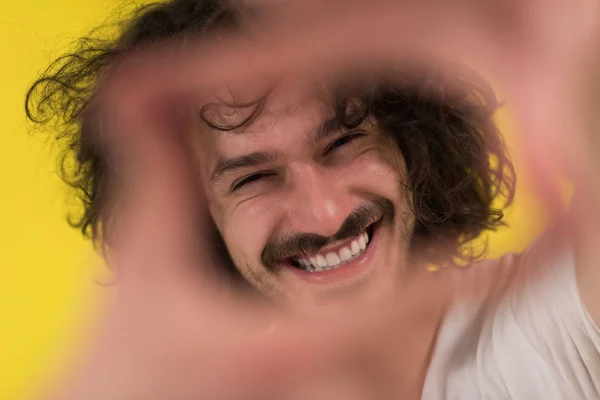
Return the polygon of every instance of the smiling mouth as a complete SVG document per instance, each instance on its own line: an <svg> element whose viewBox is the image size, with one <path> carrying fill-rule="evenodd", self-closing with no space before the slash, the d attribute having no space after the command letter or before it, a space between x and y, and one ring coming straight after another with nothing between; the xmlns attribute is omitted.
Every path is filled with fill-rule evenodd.
<svg viewBox="0 0 600 400"><path fill-rule="evenodd" d="M294 267L310 272L323 272L338 268L360 257L368 247L374 231L376 223L373 223L357 236L333 244L316 253L310 255L306 254L290 257L289 259Z"/></svg>

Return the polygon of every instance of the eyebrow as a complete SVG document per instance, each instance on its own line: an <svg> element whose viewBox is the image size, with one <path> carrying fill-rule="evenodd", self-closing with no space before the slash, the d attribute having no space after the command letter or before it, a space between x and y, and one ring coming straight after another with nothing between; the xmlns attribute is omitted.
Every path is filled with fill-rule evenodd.
<svg viewBox="0 0 600 400"><path fill-rule="evenodd" d="M281 158L281 154L274 150L268 151L256 152L237 157L229 158L220 158L217 162L215 167L212 172L210 180L214 182L220 179L225 175L240 169L255 167L265 164L273 162ZM336 118L330 118L317 125L315 139L319 141L326 138L339 131L340 125Z"/></svg>
<svg viewBox="0 0 600 400"><path fill-rule="evenodd" d="M332 117L324 121L317 127L316 132L316 140L319 141L326 138L339 131L341 127L337 117Z"/></svg>
<svg viewBox="0 0 600 400"><path fill-rule="evenodd" d="M275 161L280 158L280 154L275 151L266 151L264 152L256 152L241 156L232 158L222 158L218 160L214 169L211 175L211 181L217 181L225 175L239 169L254 167Z"/></svg>

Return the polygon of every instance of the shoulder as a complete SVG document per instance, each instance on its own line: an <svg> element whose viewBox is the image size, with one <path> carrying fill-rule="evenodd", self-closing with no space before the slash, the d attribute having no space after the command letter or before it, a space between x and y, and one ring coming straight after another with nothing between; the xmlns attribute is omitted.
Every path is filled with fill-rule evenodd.
<svg viewBox="0 0 600 400"><path fill-rule="evenodd" d="M456 288L455 303L470 302L479 302L483 306L490 306L510 302L516 307L518 303L535 305L539 299L544 301L536 305L543 308L553 302L567 302L575 306L581 306L581 301L577 285L573 252L566 236L555 230L549 230L543 234L530 244L526 250L521 253L509 253L500 258L482 261L463 267L452 267L442 268L441 273L442 278L450 281Z"/></svg>
<svg viewBox="0 0 600 400"><path fill-rule="evenodd" d="M449 268L440 272L442 277L449 280L457 289L453 302L448 309L436 345L436 356L431 368L446 371L447 377L443 379L448 388L456 386L469 387L474 391L494 389L487 393L478 392L479 396L506 394L513 398L535 398L536 393L547 393L549 398L597 398L600 394L594 390L600 386L600 333L583 306L577 287L572 253L567 242L551 234L539 238L522 254L508 254L499 259L486 261L460 268ZM574 374L565 374L565 371L579 371Z"/></svg>
<svg viewBox="0 0 600 400"><path fill-rule="evenodd" d="M521 262L522 254L516 253L509 253L500 258L483 260L479 262L464 266L451 266L443 267L437 272L440 280L445 282L452 288L453 294L452 302L449 306L450 309L453 305L465 303L478 304L484 305L499 300L512 288L519 277L519 266Z"/></svg>

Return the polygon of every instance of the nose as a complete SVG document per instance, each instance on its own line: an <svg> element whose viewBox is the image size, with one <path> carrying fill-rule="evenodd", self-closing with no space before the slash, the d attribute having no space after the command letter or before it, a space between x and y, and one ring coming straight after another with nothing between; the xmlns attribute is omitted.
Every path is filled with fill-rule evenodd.
<svg viewBox="0 0 600 400"><path fill-rule="evenodd" d="M315 166L300 166L295 168L291 174L292 181L288 195L287 208L288 218L294 230L298 232L313 233L325 236L332 236L339 230L345 220L353 210L352 196L338 175Z"/></svg>

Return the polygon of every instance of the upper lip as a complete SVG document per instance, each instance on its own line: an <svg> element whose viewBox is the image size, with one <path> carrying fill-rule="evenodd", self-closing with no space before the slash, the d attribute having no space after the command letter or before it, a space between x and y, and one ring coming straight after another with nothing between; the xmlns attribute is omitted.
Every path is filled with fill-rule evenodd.
<svg viewBox="0 0 600 400"><path fill-rule="evenodd" d="M324 253L335 248L343 247L344 244L350 245L351 242L357 238L360 234L355 236L340 240L337 241L329 244L321 248L316 252L311 254L302 254L294 256L295 257L302 256L306 257L315 255L320 253ZM364 230L360 232L364 232Z"/></svg>
<svg viewBox="0 0 600 400"><path fill-rule="evenodd" d="M288 257L282 259L282 261L288 258L307 258L326 251L335 247L339 247L341 243L346 242L350 243L350 242L358 237L363 232L367 230L380 221L381 217L376 220L372 221L366 225L363 229L361 229L359 233L353 236L343 238L335 241L336 242L329 243L319 249L313 253L295 253Z"/></svg>

